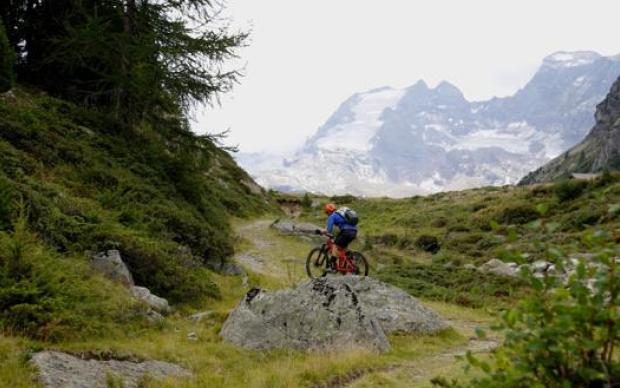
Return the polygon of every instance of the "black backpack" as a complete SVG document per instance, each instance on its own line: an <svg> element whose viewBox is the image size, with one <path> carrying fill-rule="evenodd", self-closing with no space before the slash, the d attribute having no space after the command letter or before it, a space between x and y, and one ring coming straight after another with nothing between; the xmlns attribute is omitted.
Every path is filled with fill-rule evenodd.
<svg viewBox="0 0 620 388"><path fill-rule="evenodd" d="M346 220L346 222L352 225L357 225L359 221L359 217L356 211L346 207L343 207L336 211Z"/></svg>

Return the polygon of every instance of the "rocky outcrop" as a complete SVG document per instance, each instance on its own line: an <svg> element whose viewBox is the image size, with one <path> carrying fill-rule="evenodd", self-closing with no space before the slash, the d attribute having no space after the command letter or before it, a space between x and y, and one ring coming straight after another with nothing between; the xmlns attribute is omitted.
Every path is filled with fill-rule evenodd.
<svg viewBox="0 0 620 388"><path fill-rule="evenodd" d="M123 261L118 250L107 250L109 251L100 252L92 256L91 261L91 265L105 276L112 280L120 283L127 287L130 287L135 285L132 275L126 265Z"/></svg>
<svg viewBox="0 0 620 388"><path fill-rule="evenodd" d="M596 123L590 132L583 141L535 171L529 174L521 180L520 184L529 184L556 180L560 178L567 178L573 173L591 173L601 171L605 169L616 170L620 169L620 78L618 78L607 96L597 107L595 115Z"/></svg>
<svg viewBox="0 0 620 388"><path fill-rule="evenodd" d="M192 374L187 370L177 365L159 361L146 361L140 362L130 361L85 359L57 351L44 351L36 353L32 356L31 362L39 370L39 381L42 386L48 388L104 388L109 386L109 380L122 381L122 386L127 388L136 387L147 378L158 380L171 376L181 376L188 377Z"/></svg>
<svg viewBox="0 0 620 388"><path fill-rule="evenodd" d="M430 334L447 328L447 324L433 312L424 307L414 298L397 288L367 277L347 276L320 278L294 288L272 292L256 289L251 290L231 313L223 326L220 334L227 340L242 347L257 349L282 348L305 349L332 349L344 347L357 346L379 351L386 351L390 348L385 333Z"/></svg>
<svg viewBox="0 0 620 388"><path fill-rule="evenodd" d="M133 297L146 303L150 309L146 312L145 316L147 320L153 323L160 322L163 318L160 314L169 314L171 310L169 303L166 299L153 294L148 288L136 286L131 273L122 259L120 252L117 250L109 250L104 252L100 252L92 256L91 261L91 266L108 278L122 284L128 288Z"/></svg>
<svg viewBox="0 0 620 388"><path fill-rule="evenodd" d="M272 223L270 227L281 233L291 235L295 235L316 236L315 232L317 229L321 229L321 227L314 224L308 223L296 223L292 221L284 219L278 219Z"/></svg>

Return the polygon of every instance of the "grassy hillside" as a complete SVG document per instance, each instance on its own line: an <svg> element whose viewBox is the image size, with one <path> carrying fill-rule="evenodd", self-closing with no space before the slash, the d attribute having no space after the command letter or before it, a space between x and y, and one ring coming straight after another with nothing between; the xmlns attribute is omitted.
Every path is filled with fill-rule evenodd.
<svg viewBox="0 0 620 388"><path fill-rule="evenodd" d="M0 327L44 338L89 332L92 326L103 326L118 319L115 312L126 318L132 314L119 313L131 304L123 292L91 272L86 264L89 253L109 249L119 249L133 274L137 284L150 288L152 292L176 303L195 302L204 297L216 297L220 294L203 263L224 260L233 253L233 239L229 220L231 216L248 217L272 208L263 192L236 163L209 138L195 136L175 116L155 127L145 124L128 130L96 111L82 108L36 91L19 88L10 96L0 97L0 265Z"/></svg>
<svg viewBox="0 0 620 388"><path fill-rule="evenodd" d="M517 298L523 294L521 281L480 273L463 268L466 263L479 265L493 258L520 263L528 263L538 260L549 260L547 248L549 244L570 255L588 251L588 244L581 238L594 227L617 228L620 220L612 207L620 202L620 174L606 174L594 181L566 181L546 185L492 187L399 199L377 198L367 199L344 196L318 199L323 203L330 201L356 209L361 216L361 233L357 247L368 254L378 276L408 290L415 295L450 301L465 305L480 306L505 299ZM312 209L307 207L303 217L317 223L323 223L325 218L319 207ZM434 254L424 249L425 242L436 238L440 249Z"/></svg>

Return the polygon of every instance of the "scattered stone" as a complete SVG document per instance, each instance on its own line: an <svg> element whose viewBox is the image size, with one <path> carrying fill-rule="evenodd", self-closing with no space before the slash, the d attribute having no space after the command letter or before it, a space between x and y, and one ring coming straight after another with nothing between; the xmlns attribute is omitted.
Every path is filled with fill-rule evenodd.
<svg viewBox="0 0 620 388"><path fill-rule="evenodd" d="M131 289L132 295L136 298L143 301L150 307L156 311L163 314L168 314L172 311L167 300L151 293L149 289L144 287L134 286Z"/></svg>
<svg viewBox="0 0 620 388"><path fill-rule="evenodd" d="M468 263L464 265L463 268L466 269L472 270L476 270L477 268L474 264L470 263Z"/></svg>
<svg viewBox="0 0 620 388"><path fill-rule="evenodd" d="M108 380L110 376L121 379L124 387L129 388L137 387L140 381L147 376L157 380L170 376L191 377L191 372L177 365L159 361L148 361L138 362L130 361L85 359L57 351L43 351L34 354L31 360L32 364L39 370L39 383L47 388L103 388L108 387Z"/></svg>
<svg viewBox="0 0 620 388"><path fill-rule="evenodd" d="M198 341L198 337L196 333L194 332L190 332L189 334L188 332L187 339L190 341Z"/></svg>
<svg viewBox="0 0 620 388"><path fill-rule="evenodd" d="M552 263L542 260L537 260L530 265L531 270L535 273L541 273L547 271L549 267L550 267Z"/></svg>
<svg viewBox="0 0 620 388"><path fill-rule="evenodd" d="M498 259L494 258L481 265L478 269L479 271L493 273L497 275L514 277L518 275L518 265L515 263L506 263Z"/></svg>
<svg viewBox="0 0 620 388"><path fill-rule="evenodd" d="M220 334L227 340L239 346L255 349L286 348L318 350L357 346L379 351L387 351L390 345L384 333L430 334L447 328L447 324L433 312L424 307L414 298L397 288L367 277L348 276L316 279L293 289L287 289L271 292L253 288L231 313L223 326Z"/></svg>
<svg viewBox="0 0 620 388"><path fill-rule="evenodd" d="M100 252L92 256L91 261L91 265L97 270L102 273L107 277L112 280L120 283L127 287L131 287L135 285L133 278L125 263L124 263L118 250L109 250L104 252Z"/></svg>
<svg viewBox="0 0 620 388"><path fill-rule="evenodd" d="M211 311L205 311L203 312L197 313L190 316L189 319L194 321L199 322L213 315L213 312Z"/></svg>

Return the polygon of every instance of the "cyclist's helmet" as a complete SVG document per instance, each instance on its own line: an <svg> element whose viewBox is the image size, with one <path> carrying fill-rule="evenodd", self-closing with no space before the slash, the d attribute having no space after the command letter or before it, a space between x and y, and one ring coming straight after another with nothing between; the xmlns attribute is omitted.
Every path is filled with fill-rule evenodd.
<svg viewBox="0 0 620 388"><path fill-rule="evenodd" d="M336 209L336 207L333 203L329 203L324 206L324 210L327 215L331 215Z"/></svg>

